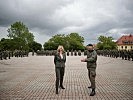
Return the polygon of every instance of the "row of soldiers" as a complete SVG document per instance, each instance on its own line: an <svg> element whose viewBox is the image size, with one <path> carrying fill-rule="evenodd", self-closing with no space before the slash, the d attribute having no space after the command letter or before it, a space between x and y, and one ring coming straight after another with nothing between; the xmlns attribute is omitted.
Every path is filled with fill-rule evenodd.
<svg viewBox="0 0 133 100"><path fill-rule="evenodd" d="M54 50L45 50L43 51L37 51L36 54L39 55L44 56L42 55L47 56L51 56L53 55L58 51ZM71 56L69 55L74 56L81 56L81 52L82 54L81 50L76 51L78 50L70 50L72 51L67 50L66 52L67 56Z"/></svg>
<svg viewBox="0 0 133 100"><path fill-rule="evenodd" d="M127 60L133 60L133 50L128 51L130 50L96 50L98 55L101 56L99 55L108 57L119 58L117 57ZM83 52L80 50L67 50L66 52L67 56L81 56L83 54L85 57L87 54L87 50L84 50ZM56 52L56 50L45 50L43 51L37 51L36 54L39 55L44 56L42 55L47 56L51 56L55 54Z"/></svg>
<svg viewBox="0 0 133 100"><path fill-rule="evenodd" d="M38 51L35 53L39 56L51 56L55 54L56 52L56 50L40 50L42 51Z"/></svg>
<svg viewBox="0 0 133 100"><path fill-rule="evenodd" d="M3 59L7 60L8 59L12 59L10 58L15 56L16 57L28 57L29 52L24 50L17 50L13 51L3 50L5 51L1 50L0 51L0 60L4 60Z"/></svg>
<svg viewBox="0 0 133 100"><path fill-rule="evenodd" d="M82 53L81 50L77 50L79 51L75 50L73 51L72 49L69 53L69 50L67 50L67 55L68 57L71 53L71 56L81 56Z"/></svg>
<svg viewBox="0 0 133 100"><path fill-rule="evenodd" d="M97 50L97 54L103 56L109 57L118 58L118 57L126 60L132 60L133 62L133 50Z"/></svg>

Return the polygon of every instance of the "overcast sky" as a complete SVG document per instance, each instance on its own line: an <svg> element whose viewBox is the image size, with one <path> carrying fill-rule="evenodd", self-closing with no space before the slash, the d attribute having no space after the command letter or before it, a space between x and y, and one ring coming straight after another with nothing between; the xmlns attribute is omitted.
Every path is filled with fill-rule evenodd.
<svg viewBox="0 0 133 100"><path fill-rule="evenodd" d="M96 43L97 41L97 37L101 35L111 36L115 39L117 39L121 36L125 34L133 34L133 0L0 0L0 38L7 38L7 30L10 26L12 24L16 22L17 21L21 21L28 27L31 32L33 32L36 41L42 44L48 40L52 35L59 34L68 34L73 32L77 32L78 33L85 38L85 45L88 43Z"/></svg>

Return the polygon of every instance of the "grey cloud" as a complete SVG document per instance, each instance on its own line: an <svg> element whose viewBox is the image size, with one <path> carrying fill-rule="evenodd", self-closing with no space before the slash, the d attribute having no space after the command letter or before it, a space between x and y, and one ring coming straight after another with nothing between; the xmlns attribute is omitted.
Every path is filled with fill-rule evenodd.
<svg viewBox="0 0 133 100"><path fill-rule="evenodd" d="M28 26L31 31L36 33L37 39L38 41L42 41L46 40L52 36L53 35L59 33L63 33L67 34L73 32L77 32L81 34L85 39L85 42L97 42L97 38L99 35L103 35L112 36L116 39L120 36L125 33L129 33L133 34L133 6L132 8L133 3L132 0L79 0L0 0L0 27L8 27L12 24L17 21L21 21ZM3 34L2 31L0 28L0 34Z"/></svg>

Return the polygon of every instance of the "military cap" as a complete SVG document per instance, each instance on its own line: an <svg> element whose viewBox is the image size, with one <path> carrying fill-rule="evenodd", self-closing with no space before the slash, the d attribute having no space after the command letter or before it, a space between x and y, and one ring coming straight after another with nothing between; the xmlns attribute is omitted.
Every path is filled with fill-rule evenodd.
<svg viewBox="0 0 133 100"><path fill-rule="evenodd" d="M94 46L92 44L88 44L87 46Z"/></svg>

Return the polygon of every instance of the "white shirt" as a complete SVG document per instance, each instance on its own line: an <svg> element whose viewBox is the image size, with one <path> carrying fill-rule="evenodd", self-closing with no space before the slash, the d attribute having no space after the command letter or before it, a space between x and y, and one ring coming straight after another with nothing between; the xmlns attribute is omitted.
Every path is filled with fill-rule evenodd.
<svg viewBox="0 0 133 100"><path fill-rule="evenodd" d="M60 53L61 59L63 59L63 55L61 54Z"/></svg>

